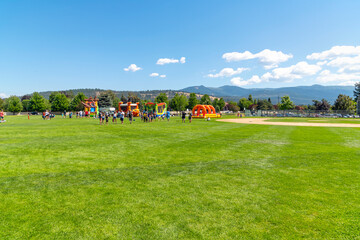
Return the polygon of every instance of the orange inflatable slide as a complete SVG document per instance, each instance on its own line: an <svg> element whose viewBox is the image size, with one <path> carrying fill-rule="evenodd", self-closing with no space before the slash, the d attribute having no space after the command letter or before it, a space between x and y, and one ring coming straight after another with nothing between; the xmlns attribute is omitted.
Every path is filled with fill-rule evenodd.
<svg viewBox="0 0 360 240"><path fill-rule="evenodd" d="M218 113L216 113L216 111L214 107L210 105L197 105L193 108L192 113L194 118L219 118L222 116Z"/></svg>

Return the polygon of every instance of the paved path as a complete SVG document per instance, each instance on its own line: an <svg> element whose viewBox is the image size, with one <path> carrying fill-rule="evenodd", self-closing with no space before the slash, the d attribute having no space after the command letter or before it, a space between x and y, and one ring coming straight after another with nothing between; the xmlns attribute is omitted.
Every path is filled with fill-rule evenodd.
<svg viewBox="0 0 360 240"><path fill-rule="evenodd" d="M270 120L272 118L239 118L235 119L221 119L216 121L229 122L247 124L269 125L292 126L297 126L326 127L360 127L360 124L354 124L348 123L350 124L344 123L321 123L313 122L315 123L305 122L273 122L267 121L265 120Z"/></svg>

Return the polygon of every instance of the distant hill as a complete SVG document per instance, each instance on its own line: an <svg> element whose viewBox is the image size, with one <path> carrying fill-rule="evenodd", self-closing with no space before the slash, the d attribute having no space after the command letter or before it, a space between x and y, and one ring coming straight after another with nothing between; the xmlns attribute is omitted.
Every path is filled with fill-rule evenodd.
<svg viewBox="0 0 360 240"><path fill-rule="evenodd" d="M279 98L285 95L289 95L295 104L311 104L313 100L320 100L323 98L333 103L339 94L345 94L353 97L354 86L324 86L320 85L274 88L252 88L248 89L234 86L225 85L225 86L215 88L213 87L197 86L189 87L179 90L159 90L137 91L124 91L112 90L120 99L121 95L127 96L130 92L138 96L142 99L150 100L154 100L157 95L164 92L171 98L177 93L182 94L189 95L189 93L196 93L199 98L205 94L209 95L213 98L218 97L222 97L227 101L231 100L236 101L243 97L247 97L250 93L254 99L266 99L270 97L273 103L277 103ZM72 91L75 96L79 92L83 92L86 96L90 96L94 97L100 95L98 94L106 89L72 89L64 91ZM47 100L52 91L48 91L44 92L40 92Z"/></svg>
<svg viewBox="0 0 360 240"><path fill-rule="evenodd" d="M312 103L312 100L320 100L324 98L332 103L334 102L339 94L345 94L353 97L354 86L324 86L320 85L304 86L291 87L275 88L250 88L248 89L234 86L230 86L226 85L221 87L215 88L211 87L199 86L188 87L180 90L186 92L192 92L200 94L207 94L212 96L223 97L227 100L238 100L239 98L246 97L250 94L254 97L252 98L266 99L270 97L273 103L278 103L278 98L288 94L295 104L308 104Z"/></svg>
<svg viewBox="0 0 360 240"><path fill-rule="evenodd" d="M158 90L136 91L125 91L111 90L120 98L123 94L126 98L130 93L137 95L140 99L149 100L153 101L159 94L160 93L166 93L169 98L173 98L177 92L179 94L189 95L189 93L187 92L175 90ZM80 92L84 93L86 97L93 97L97 96L103 91L109 90L107 89L99 89L95 88L97 89L75 89L63 90L59 90L59 92L70 92L70 91L75 95ZM43 96L47 99L48 99L50 95L53 91L46 91L42 92L38 93ZM204 95L200 94L197 94L197 97L201 98ZM212 99L216 97L211 97Z"/></svg>

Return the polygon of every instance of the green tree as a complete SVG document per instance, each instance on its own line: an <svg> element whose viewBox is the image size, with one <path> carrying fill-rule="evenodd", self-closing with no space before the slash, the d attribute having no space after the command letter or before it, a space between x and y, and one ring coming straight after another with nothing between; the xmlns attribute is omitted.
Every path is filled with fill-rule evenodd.
<svg viewBox="0 0 360 240"><path fill-rule="evenodd" d="M37 92L34 92L30 100L30 107L31 111L34 111L41 112L46 110L45 100L46 99Z"/></svg>
<svg viewBox="0 0 360 240"><path fill-rule="evenodd" d="M116 109L118 109L119 101L120 103L120 98L116 97L113 99L113 107Z"/></svg>
<svg viewBox="0 0 360 240"><path fill-rule="evenodd" d="M321 101L315 100L313 100L313 104L315 108L315 110L326 110L324 111L330 110L331 106L331 105L327 100L323 99Z"/></svg>
<svg viewBox="0 0 360 240"><path fill-rule="evenodd" d="M161 103L163 102L168 104L168 98L166 94L167 93L159 93L159 94L155 99L155 103Z"/></svg>
<svg viewBox="0 0 360 240"><path fill-rule="evenodd" d="M240 108L240 110L249 109L250 105L254 104L253 103L253 102L245 98L241 98L238 103L238 105Z"/></svg>
<svg viewBox="0 0 360 240"><path fill-rule="evenodd" d="M350 97L346 95L340 94L336 100L333 107L334 110L345 110L354 113L356 108L356 104L351 97Z"/></svg>
<svg viewBox="0 0 360 240"><path fill-rule="evenodd" d="M169 105L172 110L179 111L184 111L188 105L188 100L186 96L184 95L180 95L176 93L174 97L170 102Z"/></svg>
<svg viewBox="0 0 360 240"><path fill-rule="evenodd" d="M202 96L200 100L200 104L205 105L211 105L212 103L209 95L207 94L206 94Z"/></svg>
<svg viewBox="0 0 360 240"><path fill-rule="evenodd" d="M128 102L134 102L132 103L140 102L140 98L134 93L130 92L128 94Z"/></svg>
<svg viewBox="0 0 360 240"><path fill-rule="evenodd" d="M360 82L356 82L358 83L355 83L355 87L354 94L355 102L357 102L359 97L360 97Z"/></svg>
<svg viewBox="0 0 360 240"><path fill-rule="evenodd" d="M228 108L229 110L234 112L238 112L240 109L236 102L232 101L231 100L228 104Z"/></svg>
<svg viewBox="0 0 360 240"><path fill-rule="evenodd" d="M226 104L225 100L222 98L220 98L218 102L219 110L220 111L222 111L224 108Z"/></svg>
<svg viewBox="0 0 360 240"><path fill-rule="evenodd" d="M86 95L85 97L84 93L80 92L71 100L70 105L70 109L74 111L80 111L84 110L84 105L81 103L86 99Z"/></svg>
<svg viewBox="0 0 360 240"><path fill-rule="evenodd" d="M1 111L4 107L5 102L1 97L0 99L0 109Z"/></svg>
<svg viewBox="0 0 360 240"><path fill-rule="evenodd" d="M264 99L262 101L261 99L257 101L257 109L260 110L271 110L273 109L273 105L269 101Z"/></svg>
<svg viewBox="0 0 360 240"><path fill-rule="evenodd" d="M51 104L51 110L54 111L61 112L69 109L69 101L65 94L61 93L62 94L57 94Z"/></svg>
<svg viewBox="0 0 360 240"><path fill-rule="evenodd" d="M178 93L176 93L174 97L170 100L169 105L169 106L171 110L178 111L178 103L180 95L179 97Z"/></svg>
<svg viewBox="0 0 360 240"><path fill-rule="evenodd" d="M251 94L248 96L248 100L253 103L253 98Z"/></svg>
<svg viewBox="0 0 360 240"><path fill-rule="evenodd" d="M214 107L217 112L222 111L225 106L226 103L225 102L223 98L217 99L216 97L212 103L213 108Z"/></svg>
<svg viewBox="0 0 360 240"><path fill-rule="evenodd" d="M193 109L198 103L198 100L195 93L190 93L189 100L188 99L188 104L187 108L189 109Z"/></svg>
<svg viewBox="0 0 360 240"><path fill-rule="evenodd" d="M5 108L6 106L7 111L14 113L14 114L22 111L23 107L20 98L19 98L16 96L10 96L10 97L6 99L5 104Z"/></svg>
<svg viewBox="0 0 360 240"><path fill-rule="evenodd" d="M30 100L28 99L24 99L23 101L22 99L23 110L27 112L31 111L30 108Z"/></svg>
<svg viewBox="0 0 360 240"><path fill-rule="evenodd" d="M120 102L126 103L127 102L127 98L122 94L120 100L122 101Z"/></svg>
<svg viewBox="0 0 360 240"><path fill-rule="evenodd" d="M55 100L56 96L60 94L59 92L51 92L51 94L49 96L49 102L51 103Z"/></svg>
<svg viewBox="0 0 360 240"><path fill-rule="evenodd" d="M287 110L294 109L295 107L294 103L291 101L290 97L286 95L281 98L281 102L279 104L279 109L282 110Z"/></svg>
<svg viewBox="0 0 360 240"><path fill-rule="evenodd" d="M113 104L112 99L111 101L111 96L106 92L102 92L99 97L99 99L98 103L100 108L107 108L112 106Z"/></svg>

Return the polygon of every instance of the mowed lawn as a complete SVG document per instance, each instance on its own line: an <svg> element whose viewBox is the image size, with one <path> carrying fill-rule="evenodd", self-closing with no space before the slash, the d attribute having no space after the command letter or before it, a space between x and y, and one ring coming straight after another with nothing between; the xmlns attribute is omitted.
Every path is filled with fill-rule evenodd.
<svg viewBox="0 0 360 240"><path fill-rule="evenodd" d="M255 125L198 120L183 125L177 117L168 122L141 123L137 118L134 124L99 126L96 119L57 119L44 121L37 117L7 117L7 124L0 124L0 239L264 239L295 239L302 238L325 239L360 239L360 129Z"/></svg>

